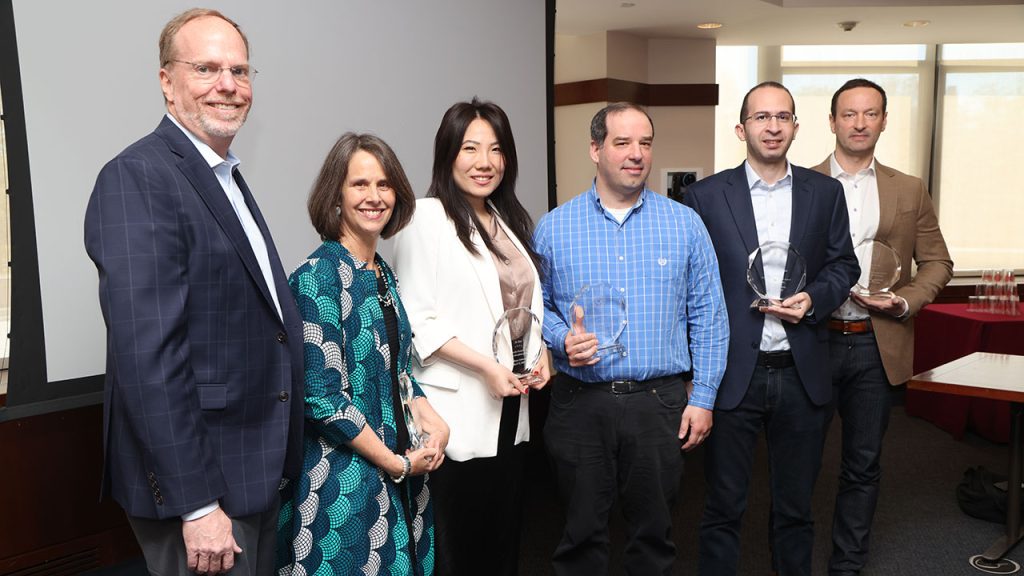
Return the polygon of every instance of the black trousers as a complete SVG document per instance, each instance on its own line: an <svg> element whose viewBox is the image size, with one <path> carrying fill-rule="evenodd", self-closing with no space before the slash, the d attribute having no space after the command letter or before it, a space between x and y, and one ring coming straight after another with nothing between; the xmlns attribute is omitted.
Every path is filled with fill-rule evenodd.
<svg viewBox="0 0 1024 576"><path fill-rule="evenodd" d="M509 397L503 401L497 455L489 458L475 458L462 462L447 459L430 477L430 487L435 517L435 576L464 576L485 574L499 576L516 576L518 569L523 500L523 479L527 444L514 445L521 398Z"/></svg>
<svg viewBox="0 0 1024 576"><path fill-rule="evenodd" d="M229 575L270 576L275 572L275 549L279 504L276 500L272 509L266 512L232 519L233 537L243 552L235 555L235 564ZM184 574L194 574L188 568L182 532L182 521L178 519L158 520L134 517L127 517L144 555L149 573L155 576L164 576Z"/></svg>
<svg viewBox="0 0 1024 576"><path fill-rule="evenodd" d="M683 455L678 434L682 412L687 403L683 378L676 376L652 381L642 389L628 394L613 394L609 385L583 383L560 374L554 382L544 436L566 511L566 527L553 559L554 572L559 575L597 576L607 574L609 550L608 519L613 502L618 498L626 521L627 533L624 568L627 574L643 575L672 574L676 548L671 537L671 510L677 494L683 466Z"/></svg>
<svg viewBox="0 0 1024 576"><path fill-rule="evenodd" d="M706 576L725 576L737 574L740 551L740 529L747 502L755 446L761 430L765 430L769 455L771 499L772 503L771 534L774 560L780 576L810 576L813 541L813 518L811 508L813 490L820 468L823 427L828 407L814 405L807 396L795 367L775 368L756 366L745 399L733 410L715 410L713 430L705 443L706 504L700 527L699 558L699 574Z"/></svg>

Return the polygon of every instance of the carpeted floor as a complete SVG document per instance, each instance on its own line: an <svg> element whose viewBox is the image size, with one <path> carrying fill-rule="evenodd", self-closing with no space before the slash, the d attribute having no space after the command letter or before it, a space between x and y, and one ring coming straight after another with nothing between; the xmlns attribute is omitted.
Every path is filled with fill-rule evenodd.
<svg viewBox="0 0 1024 576"><path fill-rule="evenodd" d="M970 435L963 441L956 441L932 424L906 415L897 394L883 453L882 491L872 534L870 562L862 576L974 576L985 574L968 565L968 558L983 551L1003 533L1003 526L972 518L959 511L954 492L966 467L981 465L1000 473L1007 471L1007 447ZM551 575L550 556L558 541L562 514L541 457L532 462L537 468L527 510L520 574L531 576ZM753 485L742 533L740 575L767 576L771 570L767 544L769 496L768 492L766 448L762 440L756 454ZM674 536L678 552L676 574L696 574L697 529L703 505L705 485L700 448L688 456L680 500L676 505ZM839 443L838 419L834 420L827 444L822 471L814 496L815 526L814 575L826 574L826 561L831 549L830 534L832 508L837 487ZM611 574L622 574L623 523L617 511L613 511ZM1013 550L1008 557L1024 565L1024 544Z"/></svg>
<svg viewBox="0 0 1024 576"><path fill-rule="evenodd" d="M980 465L1004 474L1007 464L1007 448L970 435L959 442L926 421L907 417L901 405L894 406L883 458L882 492L873 530L870 563L862 576L976 576L984 574L968 565L968 558L983 551L1002 534L1002 526L972 518L960 512L955 499L955 488L966 467ZM520 566L521 576L544 576L552 573L549 559L560 536L562 514L539 444L534 442ZM768 576L769 558L767 546L768 512L767 467L764 442L760 443L756 456L753 487L742 533L741 575ZM681 494L675 513L674 537L679 553L675 573L685 575L696 574L697 529L705 491L700 448L688 456ZM836 420L828 440L822 472L814 497L816 524L814 575L825 574L830 545L831 512L837 483L839 438ZM624 544L623 523L616 509L610 526L612 543L610 575L624 574L622 552ZM93 572L91 576L133 576L146 574L141 559L115 567ZM1024 544L1010 553L1008 557L1024 564ZM542 410L535 410L535 417L543 418Z"/></svg>

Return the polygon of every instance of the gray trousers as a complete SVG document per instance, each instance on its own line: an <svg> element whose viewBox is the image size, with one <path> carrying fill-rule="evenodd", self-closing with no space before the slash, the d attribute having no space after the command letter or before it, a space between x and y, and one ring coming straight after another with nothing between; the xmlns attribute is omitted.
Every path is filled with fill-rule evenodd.
<svg viewBox="0 0 1024 576"><path fill-rule="evenodd" d="M229 575L269 576L275 573L275 543L279 504L279 500L266 512L231 519L235 541L244 552L235 555L235 564ZM182 533L182 521L178 519L155 520L128 516L128 520L143 552L149 573L154 576L169 576L189 573Z"/></svg>

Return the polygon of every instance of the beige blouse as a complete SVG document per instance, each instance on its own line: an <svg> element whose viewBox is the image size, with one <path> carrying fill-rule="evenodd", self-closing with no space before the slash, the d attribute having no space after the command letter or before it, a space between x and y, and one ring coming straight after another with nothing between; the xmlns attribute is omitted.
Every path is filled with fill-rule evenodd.
<svg viewBox="0 0 1024 576"><path fill-rule="evenodd" d="M528 257L521 253L495 217L492 221L492 225L489 234L493 244L503 256L492 254L499 278L503 306L506 311L513 308L521 307L530 308L534 291L533 272Z"/></svg>

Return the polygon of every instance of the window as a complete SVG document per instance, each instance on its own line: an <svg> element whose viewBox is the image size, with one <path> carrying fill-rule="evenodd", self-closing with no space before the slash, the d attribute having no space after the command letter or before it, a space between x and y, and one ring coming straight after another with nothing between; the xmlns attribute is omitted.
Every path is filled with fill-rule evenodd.
<svg viewBox="0 0 1024 576"><path fill-rule="evenodd" d="M1024 158L1020 146L1020 115L1024 107L1024 44L990 44L986 45L946 45L941 48L939 106L936 159L936 182L932 189L936 202L942 229L957 270L976 272L986 268L1024 268L1024 196L1020 176L1020 166Z"/></svg>
<svg viewBox="0 0 1024 576"><path fill-rule="evenodd" d="M958 275L970 276L986 268L1024 268L1024 202L1019 175L1022 156L1018 137L1020 111L1024 109L1024 43L1012 44L976 44L869 46L718 47L718 66L721 105L716 114L716 171L735 166L745 157L745 148L732 135L742 94L761 79L779 79L794 93L800 129L788 156L796 165L818 165L835 147L827 119L833 92L849 78L864 77L881 84L888 94L888 125L875 153L881 162L924 180L929 187Z"/></svg>
<svg viewBox="0 0 1024 576"><path fill-rule="evenodd" d="M715 172L738 166L745 158L745 145L735 137L733 128L738 122L740 104L745 93L757 82L758 48L754 46L719 46L716 51L716 80L719 86L719 103L715 112Z"/></svg>

